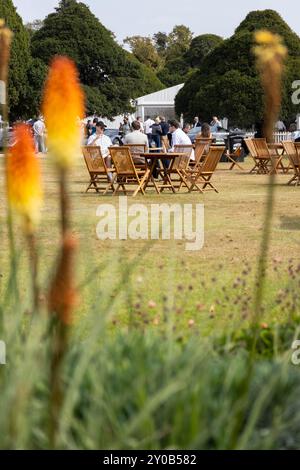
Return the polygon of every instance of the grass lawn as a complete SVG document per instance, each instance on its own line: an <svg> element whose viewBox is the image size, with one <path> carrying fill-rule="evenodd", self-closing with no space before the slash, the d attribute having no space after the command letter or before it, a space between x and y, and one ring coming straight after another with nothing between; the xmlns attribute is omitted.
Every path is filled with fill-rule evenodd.
<svg viewBox="0 0 300 470"><path fill-rule="evenodd" d="M228 171L229 164L221 163L213 181L221 193L182 193L174 195L168 192L158 195L151 188L145 197L139 196L128 202L141 203L149 206L154 203L205 203L205 244L202 250L193 252L185 251L185 240L155 241L99 241L96 234L96 228L99 218L95 215L99 203L119 204L118 198L85 192L88 176L83 160L77 162L71 175L69 188L72 200L72 214L73 232L79 240L77 279L81 289L81 301L78 311L78 318L88 315L91 305L107 312L110 327L135 325L142 328L158 328L167 325L179 334L196 329L201 334L223 331L224 327L236 327L250 319L253 290L253 274L256 268L261 239L268 182L268 176L248 174L252 161L247 161L243 164L245 171ZM269 260L269 267L266 294L264 321L282 320L294 310L291 286L296 282L293 275L300 261L299 251L300 235L300 188L286 186L290 175L278 175L276 182L275 204ZM48 157L41 157L45 194L45 203L38 239L40 250L40 283L46 286L56 259L59 236L59 223L57 175ZM2 283L8 275L8 245L5 224L5 187L3 175L3 158L1 158L0 193L1 242L0 249ZM25 247L21 232L16 224L16 233L20 265L19 276L22 282L21 294L28 302L28 285L29 271Z"/></svg>

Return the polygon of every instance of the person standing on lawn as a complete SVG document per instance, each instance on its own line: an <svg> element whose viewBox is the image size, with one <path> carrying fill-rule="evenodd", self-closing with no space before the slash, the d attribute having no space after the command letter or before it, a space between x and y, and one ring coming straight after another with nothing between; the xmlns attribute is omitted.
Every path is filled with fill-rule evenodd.
<svg viewBox="0 0 300 470"><path fill-rule="evenodd" d="M42 116L39 116L39 117L36 121L33 126L34 139L35 143L36 153L45 153L46 149L45 148L45 133L46 129L45 126Z"/></svg>
<svg viewBox="0 0 300 470"><path fill-rule="evenodd" d="M148 144L150 148L152 141L152 130L151 126L155 123L154 122L150 117L151 116L147 116L147 118L144 124L144 131L148 138Z"/></svg>
<svg viewBox="0 0 300 470"><path fill-rule="evenodd" d="M155 120L154 125L153 123L151 127L152 131L152 141L154 141L156 147L159 148L161 147L161 140L162 132L162 128L160 124L160 119L158 116Z"/></svg>

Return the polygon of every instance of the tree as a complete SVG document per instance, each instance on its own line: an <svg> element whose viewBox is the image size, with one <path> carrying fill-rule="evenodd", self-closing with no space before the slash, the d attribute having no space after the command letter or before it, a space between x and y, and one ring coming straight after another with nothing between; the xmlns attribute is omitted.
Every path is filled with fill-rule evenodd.
<svg viewBox="0 0 300 470"><path fill-rule="evenodd" d="M158 77L161 82L165 84L165 86L169 87L183 83L186 79L188 75L190 69L183 55L181 57L166 61L165 65L162 70L158 72Z"/></svg>
<svg viewBox="0 0 300 470"><path fill-rule="evenodd" d="M162 32L159 32L155 34L154 33L153 38L154 44L157 51L160 56L160 57L164 58L166 55L166 53L168 45L168 36L166 33Z"/></svg>
<svg viewBox="0 0 300 470"><path fill-rule="evenodd" d="M43 26L43 20L37 19L30 22L29 22L25 24L25 28L26 28L30 35L32 35L37 31Z"/></svg>
<svg viewBox="0 0 300 470"><path fill-rule="evenodd" d="M149 37L133 36L131 37L127 37L123 42L129 45L131 50L133 54L139 61L153 70L157 70L161 65L163 61L159 55L155 47L151 38Z"/></svg>
<svg viewBox="0 0 300 470"><path fill-rule="evenodd" d="M162 85L151 70L144 68L132 55L128 53L117 44L112 33L103 26L86 5L75 0L62 0L54 13L47 16L41 29L34 33L32 40L32 52L34 57L40 59L46 66L56 54L66 55L72 58L77 65L81 80L85 88L87 99L87 110L95 110L101 115L111 117L132 110L130 100L137 97L140 90L145 88L145 82L148 86L147 93L161 89Z"/></svg>
<svg viewBox="0 0 300 470"><path fill-rule="evenodd" d="M24 114L24 106L26 106L26 98L28 91L28 77L27 75L31 65L30 42L29 35L24 26L21 17L17 14L16 9L13 4L12 0L1 0L0 5L0 18L4 18L8 27L13 31L14 35L11 51L11 56L9 72L9 85L8 89L10 116L11 121L16 119Z"/></svg>
<svg viewBox="0 0 300 470"><path fill-rule="evenodd" d="M201 69L194 71L187 80L185 84L176 97L176 110L178 114L183 113L187 118L191 118L195 115L199 115L202 120L210 120L212 115L228 116L231 125L242 127L248 127L261 119L263 112L263 93L252 50L254 41L253 32L257 29L268 28L273 32L280 34L289 50L289 56L287 60L282 90L283 99L282 103L281 118L288 123L294 121L296 114L300 112L300 106L292 104L292 82L300 78L300 39L276 12L271 10L251 12L237 29L232 37L224 41L204 58Z"/></svg>
<svg viewBox="0 0 300 470"><path fill-rule="evenodd" d="M192 39L190 47L186 53L186 57L187 61L192 68L196 67L200 68L202 64L204 59L211 51L222 43L223 39L219 36L212 34L205 34L203 35L199 35Z"/></svg>
<svg viewBox="0 0 300 470"><path fill-rule="evenodd" d="M167 60L171 60L176 59L186 53L190 46L193 36L193 34L189 28L183 25L175 25L168 38L167 56Z"/></svg>
<svg viewBox="0 0 300 470"><path fill-rule="evenodd" d="M48 69L44 62L37 58L33 58L29 69L27 74L28 80L28 85L26 94L26 98L24 102L22 117L33 117L38 115L39 113L41 103L43 86L47 75Z"/></svg>
<svg viewBox="0 0 300 470"><path fill-rule="evenodd" d="M168 86L173 86L184 82L186 79L190 70L190 66L188 60L186 59L186 55L191 43L193 34L188 27L181 25L176 25L168 36L165 38L165 33L159 33L154 36L154 40L159 46L161 51L163 51L164 66L159 71L157 75L161 82Z"/></svg>

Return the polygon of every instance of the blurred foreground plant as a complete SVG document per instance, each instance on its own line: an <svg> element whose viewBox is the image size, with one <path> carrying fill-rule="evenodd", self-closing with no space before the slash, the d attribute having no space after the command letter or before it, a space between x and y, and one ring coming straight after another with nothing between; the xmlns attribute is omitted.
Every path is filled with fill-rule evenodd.
<svg viewBox="0 0 300 470"><path fill-rule="evenodd" d="M30 259L31 265L34 305L36 309L38 308L39 296L39 292L37 276L38 264L35 234L35 230L40 218L40 213L42 202L42 192L40 164L35 154L34 144L30 129L27 125L23 124L15 125L14 132L15 143L9 150L7 154L7 164L6 168L7 174L7 180L8 202L10 209L14 210L21 216L24 230L28 242Z"/></svg>
<svg viewBox="0 0 300 470"><path fill-rule="evenodd" d="M77 69L72 61L65 57L56 57L53 61L46 81L42 106L48 133L48 146L50 155L56 164L59 173L62 243L60 258L49 292L49 307L50 315L54 315L54 332L52 350L51 373L50 385L51 389L50 396L50 442L54 448L59 428L59 415L63 400L61 377L61 368L67 348L68 327L72 322L72 315L77 295L74 285L74 254L76 244L70 231L69 208L69 199L67 187L67 173L71 168L76 157L80 155L81 149L81 136L79 123L84 113L84 96L80 86Z"/></svg>
<svg viewBox="0 0 300 470"><path fill-rule="evenodd" d="M264 116L264 131L267 142L272 142L274 126L280 110L282 94L282 77L284 70L284 62L287 55L287 48L283 45L281 37L266 30L262 30L255 33L255 37L256 45L253 50L256 57L257 67L260 73L261 81L264 92L264 101L265 105ZM254 308L254 324L258 321L261 311L266 275L266 271L271 232L271 227L274 201L275 181L276 172L272 161L272 167L270 174L267 201L266 209L260 253L258 262L257 283Z"/></svg>

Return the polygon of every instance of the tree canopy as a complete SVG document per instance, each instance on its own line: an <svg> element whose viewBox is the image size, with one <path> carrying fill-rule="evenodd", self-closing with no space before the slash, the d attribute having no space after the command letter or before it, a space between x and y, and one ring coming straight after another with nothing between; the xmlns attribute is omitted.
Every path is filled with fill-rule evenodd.
<svg viewBox="0 0 300 470"><path fill-rule="evenodd" d="M134 57L130 55L117 44L112 33L102 25L86 5L75 0L62 0L54 13L47 16L42 25L32 36L32 52L33 56L47 66L55 55L59 54L71 57L76 63L80 74L80 78L85 89L87 98L87 113L96 111L101 115L110 117L131 110L130 100L144 93L146 88L148 93L161 89L162 85L153 72L139 63Z"/></svg>
<svg viewBox="0 0 300 470"><path fill-rule="evenodd" d="M12 119L16 119L24 114L24 108L26 105L28 97L28 74L31 65L30 42L30 38L28 33L23 24L21 17L17 14L16 9L13 4L12 0L1 0L0 5L0 18L4 19L8 27L13 31L14 35L12 43L9 73L9 86L8 90L10 111L10 116Z"/></svg>
<svg viewBox="0 0 300 470"><path fill-rule="evenodd" d="M192 68L196 67L200 68L202 64L205 57L215 48L222 43L223 39L219 36L212 34L204 34L195 37L192 40L189 48L185 55L188 63Z"/></svg>
<svg viewBox="0 0 300 470"><path fill-rule="evenodd" d="M153 70L157 70L161 66L163 59L159 54L153 43L153 40L149 37L135 36L125 38L124 43L129 45L132 52L135 57L142 63Z"/></svg>
<svg viewBox="0 0 300 470"><path fill-rule="evenodd" d="M150 37L146 37L136 36L128 37L123 41L129 45L134 56L142 63L153 69L156 73L160 81L166 86L172 86L184 82L190 71L190 61L186 54L188 53L193 36L193 34L189 28L184 25L175 25L170 33L159 32Z"/></svg>
<svg viewBox="0 0 300 470"><path fill-rule="evenodd" d="M193 34L189 28L183 25L175 25L170 34L166 36L165 33L159 32L154 36L154 39L157 49L160 53L164 61L164 66L159 70L157 75L161 82L167 86L171 86L179 84L185 81L190 70L190 66L188 61L186 58L186 54L190 47L193 36Z"/></svg>
<svg viewBox="0 0 300 470"><path fill-rule="evenodd" d="M253 32L260 29L268 29L281 35L289 51L289 56L287 60L282 92L283 96L281 118L288 122L294 121L296 114L300 111L300 107L293 104L291 99L292 91L292 82L300 78L300 39L276 12L271 10L250 12L240 25L232 37L224 41L210 52L204 59L200 70L195 70L190 76L176 98L176 110L178 114L183 113L186 117L191 119L195 115L199 116L204 120L209 120L213 114L229 118L231 125L248 127L260 119L263 113L263 94L252 51L253 45Z"/></svg>

